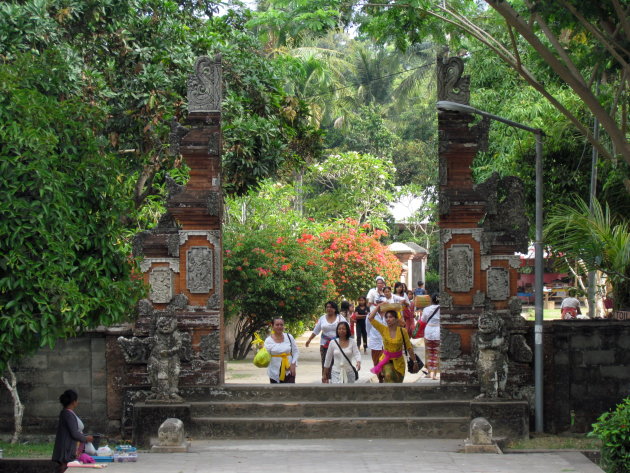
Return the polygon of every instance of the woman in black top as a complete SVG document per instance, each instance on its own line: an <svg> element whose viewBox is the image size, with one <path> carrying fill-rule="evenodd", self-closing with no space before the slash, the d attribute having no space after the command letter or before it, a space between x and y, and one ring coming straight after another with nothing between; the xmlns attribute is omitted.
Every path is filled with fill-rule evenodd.
<svg viewBox="0 0 630 473"><path fill-rule="evenodd" d="M78 394L73 390L69 389L62 394L59 399L63 409L60 414L54 447L53 451L52 460L58 464L56 471L62 473L68 469L67 464L77 458L80 447L86 443L93 441L93 436L83 434L83 423L74 412L74 410L78 404Z"/></svg>
<svg viewBox="0 0 630 473"><path fill-rule="evenodd" d="M360 350L361 344L361 340L363 339L364 354L367 349L367 339L366 318L370 311L367 305L366 297L362 296L358 298L358 304L355 309L356 317L356 330L357 346Z"/></svg>

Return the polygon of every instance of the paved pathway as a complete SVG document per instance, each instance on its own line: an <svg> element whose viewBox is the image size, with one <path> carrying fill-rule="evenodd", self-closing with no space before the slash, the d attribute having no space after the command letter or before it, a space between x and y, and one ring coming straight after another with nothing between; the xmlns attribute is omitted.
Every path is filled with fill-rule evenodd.
<svg viewBox="0 0 630 473"><path fill-rule="evenodd" d="M333 472L358 473L406 472L435 473L604 473L598 467L581 454L572 452L516 454L469 454L457 453L462 447L462 442L455 440L382 440L360 439L338 440L309 440L279 440L193 441L190 453L166 454L139 453L138 463L121 463L109 464L106 470L111 473L194 473L204 472L291 473L329 473Z"/></svg>

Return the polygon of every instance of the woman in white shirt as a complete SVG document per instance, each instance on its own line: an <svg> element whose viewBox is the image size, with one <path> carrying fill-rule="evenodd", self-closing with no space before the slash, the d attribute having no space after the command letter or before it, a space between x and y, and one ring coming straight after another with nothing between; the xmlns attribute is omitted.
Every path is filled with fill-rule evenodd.
<svg viewBox="0 0 630 473"><path fill-rule="evenodd" d="M439 369L440 337L440 313L439 296L436 294L432 294L432 304L425 308L422 313L421 321L427 323L424 333L426 369L428 370L430 378L435 380Z"/></svg>
<svg viewBox="0 0 630 473"><path fill-rule="evenodd" d="M294 338L289 334L284 332L284 320L279 317L275 317L272 323L272 333L265 339L264 346L271 355L271 361L268 367L268 375L272 384L281 383L295 383L296 369L299 353L297 345Z"/></svg>
<svg viewBox="0 0 630 473"><path fill-rule="evenodd" d="M327 351L330 343L336 336L336 331L338 323L343 321L348 322L344 317L340 315L336 302L332 301L328 301L325 305L325 314L320 317L311 335L304 345L308 347L312 339L321 333L320 346L320 353L322 369L322 379L324 376L324 363Z"/></svg>
<svg viewBox="0 0 630 473"><path fill-rule="evenodd" d="M330 382L334 384L354 383L358 376L352 366L352 361L356 366L357 373L361 366L361 361L360 353L356 344L350 337L350 327L347 322L341 321L337 326L336 332L337 338L332 341L327 352L324 364L324 374L322 380L323 384Z"/></svg>

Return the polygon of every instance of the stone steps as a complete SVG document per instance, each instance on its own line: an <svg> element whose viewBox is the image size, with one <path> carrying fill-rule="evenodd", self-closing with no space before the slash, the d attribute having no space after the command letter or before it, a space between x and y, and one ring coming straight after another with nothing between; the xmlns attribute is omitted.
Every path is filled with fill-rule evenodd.
<svg viewBox="0 0 630 473"><path fill-rule="evenodd" d="M202 438L213 439L234 439L337 438L429 438L462 439L467 437L470 420L469 416L459 417L328 417L323 418L309 417L252 417L248 418L202 417L192 419L194 433Z"/></svg>
<svg viewBox="0 0 630 473"><path fill-rule="evenodd" d="M389 401L470 400L480 393L478 387L407 384L366 384L344 385L303 384L287 385L234 385L225 385L211 389L209 395L201 399L191 399L191 401L206 402L230 401L235 402L259 402L266 401L289 402L327 401Z"/></svg>
<svg viewBox="0 0 630 473"><path fill-rule="evenodd" d="M394 412L396 417L467 417L470 412L470 402L465 400L453 401L426 401L422 400L392 401L353 401L295 401L291 402L271 401L256 402L244 401L235 402L231 401L203 402L191 403L191 409L196 417L266 417L272 413L277 417L288 417L292 418L301 417L359 417L363 418L376 417L391 417Z"/></svg>
<svg viewBox="0 0 630 473"><path fill-rule="evenodd" d="M475 388L463 387L430 386L414 384L400 385L381 384L343 385L299 384L293 385L225 385L212 389L208 398L190 402L190 434L198 438L220 439L311 438L435 438L462 439L467 437L470 419L470 402L479 391Z"/></svg>

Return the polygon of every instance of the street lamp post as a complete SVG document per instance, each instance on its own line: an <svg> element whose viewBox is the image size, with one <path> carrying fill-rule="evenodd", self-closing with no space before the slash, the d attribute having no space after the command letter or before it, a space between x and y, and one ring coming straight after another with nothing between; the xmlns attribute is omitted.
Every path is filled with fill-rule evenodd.
<svg viewBox="0 0 630 473"><path fill-rule="evenodd" d="M544 133L541 129L533 128L511 120L479 110L471 106L449 101L437 101L437 110L454 111L475 114L497 121L501 122L513 127L525 130L535 135L536 143L535 184L535 201L535 240L534 244L535 254L535 279L534 283L535 293L535 322L534 353L535 363L534 370L535 392L535 432L543 432L543 293L543 234L542 230L543 222L543 174L542 159L543 149L542 140Z"/></svg>

